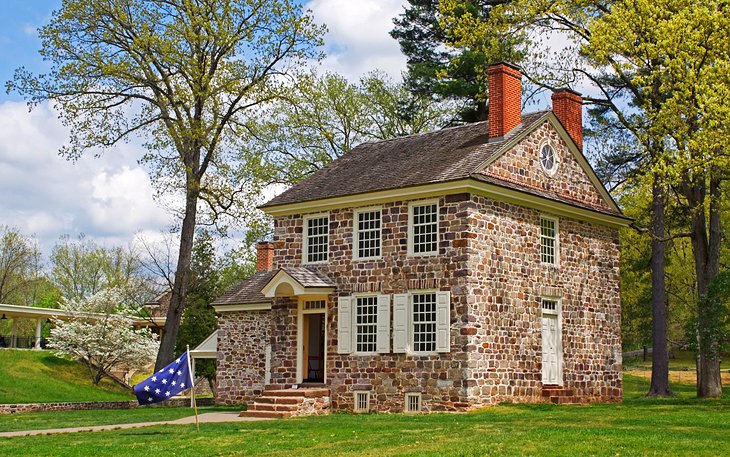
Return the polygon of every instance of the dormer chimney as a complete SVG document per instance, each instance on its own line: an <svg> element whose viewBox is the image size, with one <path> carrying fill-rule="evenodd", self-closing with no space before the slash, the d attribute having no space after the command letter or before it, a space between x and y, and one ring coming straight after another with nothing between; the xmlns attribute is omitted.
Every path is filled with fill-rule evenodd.
<svg viewBox="0 0 730 457"><path fill-rule="evenodd" d="M501 139L515 127L521 123L521 82L522 74L519 68L513 65L505 63L492 64L488 69L489 113L489 139Z"/></svg>
<svg viewBox="0 0 730 457"><path fill-rule="evenodd" d="M267 271L273 269L274 247L272 242L265 241L257 243L257 254L256 271Z"/></svg>
<svg viewBox="0 0 730 457"><path fill-rule="evenodd" d="M552 98L553 112L581 151L583 148L582 108L583 99L579 93L566 88L553 91Z"/></svg>

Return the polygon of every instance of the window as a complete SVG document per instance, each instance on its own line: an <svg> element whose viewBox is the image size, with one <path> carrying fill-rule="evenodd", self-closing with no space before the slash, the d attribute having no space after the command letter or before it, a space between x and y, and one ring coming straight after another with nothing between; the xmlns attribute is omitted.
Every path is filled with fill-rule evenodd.
<svg viewBox="0 0 730 457"><path fill-rule="evenodd" d="M422 408L421 393L406 393L405 395L404 408L404 412L409 413L413 413L420 412Z"/></svg>
<svg viewBox="0 0 730 457"><path fill-rule="evenodd" d="M356 259L369 259L381 257L381 209L368 209L355 212L355 243L354 250Z"/></svg>
<svg viewBox="0 0 730 457"><path fill-rule="evenodd" d="M408 294L395 294L393 298L394 303L393 312L393 353L410 353L421 354L450 352L450 336L451 322L450 311L451 307L449 291L419 291Z"/></svg>
<svg viewBox="0 0 730 457"><path fill-rule="evenodd" d="M305 310L324 309L325 309L326 305L325 300L316 300L312 301L305 301L304 308Z"/></svg>
<svg viewBox="0 0 730 457"><path fill-rule="evenodd" d="M409 254L414 255L425 255L438 253L438 204L435 202L427 202L429 203L415 204L410 206L409 223Z"/></svg>
<svg viewBox="0 0 730 457"><path fill-rule="evenodd" d="M353 411L357 413L365 413L369 412L370 408L370 391L354 391L354 404Z"/></svg>
<svg viewBox="0 0 730 457"><path fill-rule="evenodd" d="M546 217L540 217L540 248L541 262L546 264L557 265L559 256L558 237L558 223L557 219Z"/></svg>
<svg viewBox="0 0 730 457"><path fill-rule="evenodd" d="M390 353L390 324L391 320L390 295L343 296L337 298L337 351L341 354L361 353L366 354L376 354Z"/></svg>
<svg viewBox="0 0 730 457"><path fill-rule="evenodd" d="M321 215L317 216L312 216L305 218L304 236L305 254L304 263L315 263L326 262L328 258L329 230L329 220L328 215Z"/></svg>
<svg viewBox="0 0 730 457"><path fill-rule="evenodd" d="M426 294L414 294L412 297L412 322L413 350L416 352L435 352L436 348L436 293L428 293Z"/></svg>
<svg viewBox="0 0 730 457"><path fill-rule="evenodd" d="M543 298L541 301L542 309L544 313L554 314L558 312L558 301L555 299L549 299Z"/></svg>
<svg viewBox="0 0 730 457"><path fill-rule="evenodd" d="M356 297L356 326L355 330L356 340L356 352L362 353L377 352L377 322L378 314L377 297L373 296L367 297Z"/></svg>
<svg viewBox="0 0 730 457"><path fill-rule="evenodd" d="M540 149L540 163L544 171L550 176L554 175L557 170L557 158L554 149L550 145L546 143Z"/></svg>

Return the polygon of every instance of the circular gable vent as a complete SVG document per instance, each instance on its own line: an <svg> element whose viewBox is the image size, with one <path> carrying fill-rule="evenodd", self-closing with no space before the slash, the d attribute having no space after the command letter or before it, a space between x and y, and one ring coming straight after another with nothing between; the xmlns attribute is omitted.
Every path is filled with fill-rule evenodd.
<svg viewBox="0 0 730 457"><path fill-rule="evenodd" d="M557 160L557 155L555 151L551 145L546 143L541 147L540 152L540 164L543 169L549 176L553 176L557 170L558 161Z"/></svg>

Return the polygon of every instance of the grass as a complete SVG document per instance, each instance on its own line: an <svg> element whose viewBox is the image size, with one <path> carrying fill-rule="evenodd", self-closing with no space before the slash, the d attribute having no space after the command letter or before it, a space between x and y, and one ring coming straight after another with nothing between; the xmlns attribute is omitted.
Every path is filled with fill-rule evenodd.
<svg viewBox="0 0 730 457"><path fill-rule="evenodd" d="M106 410L24 413L0 415L0 432L4 432L24 430L40 430L56 428L77 427L130 423L164 421L174 420L193 415L193 411L188 407L146 407L141 408L122 410ZM199 414L216 411L240 411L241 407L227 407L216 406L212 407L199 407Z"/></svg>
<svg viewBox="0 0 730 457"><path fill-rule="evenodd" d="M687 351L675 351L672 358L669 361L669 378L673 389L674 383L687 383L692 384L696 383L696 362L694 353ZM650 379L652 365L651 356L650 354L645 362L641 356L628 358L624 359L623 363L625 372ZM721 364L721 373L722 383L726 385L730 384L730 362L724 361Z"/></svg>
<svg viewBox="0 0 730 457"><path fill-rule="evenodd" d="M391 455L460 456L589 455L604 456L675 455L712 456L730 454L730 400L698 400L694 398L694 387L690 385L675 385L678 396L670 399L650 399L642 397L649 385L645 379L628 375L625 379L625 402L620 404L581 406L529 405L506 404L467 414L438 414L409 416L397 414L359 415L342 414L277 421L218 424L203 424L198 434L193 426L158 426L140 429L92 433L0 439L0 448L6 455L148 455L152 453L183 456L240 455L280 456L303 455Z"/></svg>
<svg viewBox="0 0 730 457"><path fill-rule="evenodd" d="M131 393L109 379L103 379L98 387L93 385L87 369L78 362L57 357L48 351L0 349L0 403L24 403L47 402L127 400L135 399Z"/></svg>

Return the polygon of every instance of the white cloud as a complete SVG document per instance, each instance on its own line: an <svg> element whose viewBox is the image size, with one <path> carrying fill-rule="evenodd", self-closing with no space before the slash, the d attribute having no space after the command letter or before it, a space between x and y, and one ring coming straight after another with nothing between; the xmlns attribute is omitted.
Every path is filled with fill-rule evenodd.
<svg viewBox="0 0 730 457"><path fill-rule="evenodd" d="M137 230L158 230L170 224L170 217L152 200L153 190L147 172L135 164L142 151L135 145L123 145L107 152L98 160L90 154L73 163L59 156L57 152L68 138L68 131L58 120L55 112L46 105L41 105L29 113L24 103L7 102L0 104L0 193L4 196L0 201L0 223L17 227L25 233L37 236L45 253L61 235L85 233L101 243L128 243Z"/></svg>
<svg viewBox="0 0 730 457"><path fill-rule="evenodd" d="M400 0L313 0L305 6L312 10L316 22L327 24L328 30L325 40L327 56L322 63L323 69L341 74L351 80L357 80L367 72L378 69L385 72L395 79L400 79L402 71L406 70L406 58L401 54L398 42L388 34L393 28L393 18L403 12L404 1Z"/></svg>

